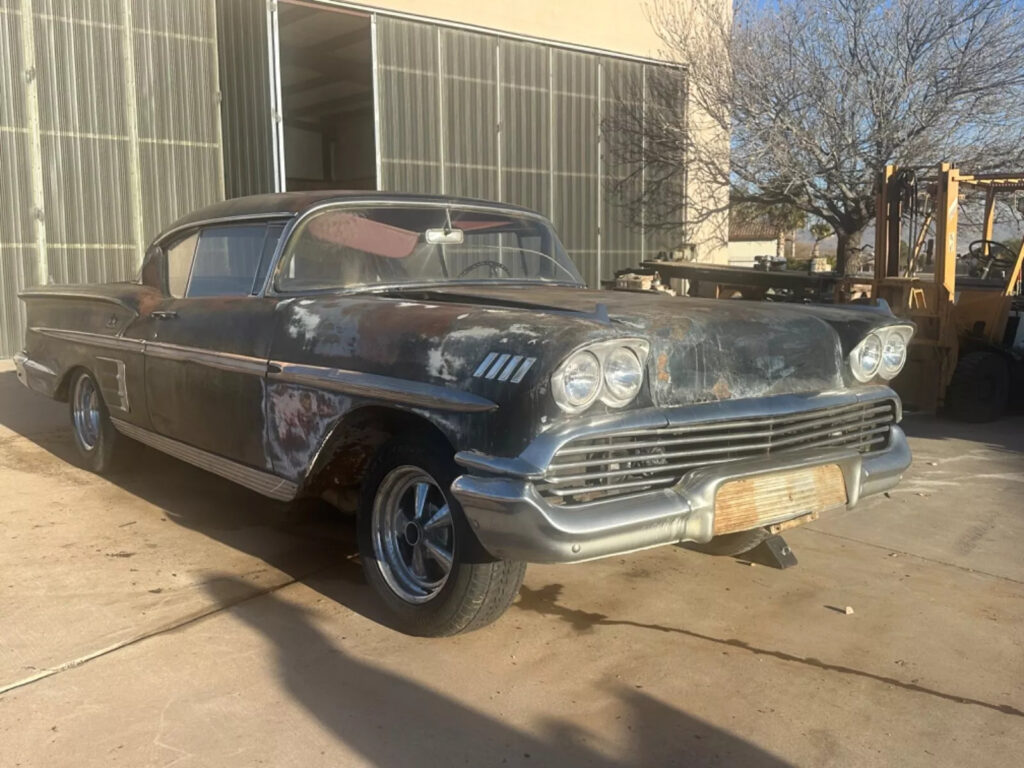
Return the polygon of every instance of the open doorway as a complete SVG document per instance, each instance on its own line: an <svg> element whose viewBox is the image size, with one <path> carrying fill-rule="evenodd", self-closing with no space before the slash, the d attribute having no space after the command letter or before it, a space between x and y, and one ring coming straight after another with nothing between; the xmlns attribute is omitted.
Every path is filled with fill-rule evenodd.
<svg viewBox="0 0 1024 768"><path fill-rule="evenodd" d="M377 185L370 16L291 0L285 0L279 4L279 28L281 83L286 180L287 190L337 189L375 189Z"/></svg>

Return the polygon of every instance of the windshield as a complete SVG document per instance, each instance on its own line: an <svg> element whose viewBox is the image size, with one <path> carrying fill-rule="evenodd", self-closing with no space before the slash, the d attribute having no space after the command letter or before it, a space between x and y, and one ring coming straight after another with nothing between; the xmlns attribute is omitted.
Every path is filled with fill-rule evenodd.
<svg viewBox="0 0 1024 768"><path fill-rule="evenodd" d="M285 292L385 286L504 281L509 282L552 282L582 284L582 279L550 226L540 219L512 212L428 206L390 206L370 207L336 206L315 213L304 220L290 240L275 282L278 290Z"/></svg>

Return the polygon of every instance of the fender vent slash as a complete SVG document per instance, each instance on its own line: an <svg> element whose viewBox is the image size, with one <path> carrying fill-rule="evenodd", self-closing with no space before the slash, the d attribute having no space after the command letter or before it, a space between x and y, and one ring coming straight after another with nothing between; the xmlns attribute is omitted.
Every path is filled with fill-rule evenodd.
<svg viewBox="0 0 1024 768"><path fill-rule="evenodd" d="M538 492L551 501L569 505L675 485L689 471L705 466L761 457L780 452L814 449L852 448L866 455L888 448L891 429L896 420L897 404L889 399L856 403L789 414L673 425L664 428L626 431L597 438L589 437L572 439L557 450L542 480L537 482Z"/></svg>
<svg viewBox="0 0 1024 768"><path fill-rule="evenodd" d="M109 407L126 413L130 412L129 398L127 388L126 365L122 360L108 357L96 356L95 372L106 403Z"/></svg>
<svg viewBox="0 0 1024 768"><path fill-rule="evenodd" d="M475 377L489 380L506 381L519 384L536 362L536 358L506 353L489 352L472 375Z"/></svg>

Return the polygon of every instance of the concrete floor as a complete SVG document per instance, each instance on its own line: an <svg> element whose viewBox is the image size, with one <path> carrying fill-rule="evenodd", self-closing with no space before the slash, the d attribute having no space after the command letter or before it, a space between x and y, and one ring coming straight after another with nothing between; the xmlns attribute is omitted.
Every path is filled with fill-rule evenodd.
<svg viewBox="0 0 1024 768"><path fill-rule="evenodd" d="M543 766L1020 765L1024 745L1024 418L971 428L914 415L907 419L916 461L902 487L857 509L787 534L801 565L782 572L670 547L573 567L530 567L520 598L500 623L474 634L440 641L407 638L384 627L354 556L352 529L314 508L286 508L140 446L131 470L108 481L74 468L65 408L21 389L9 367L0 369L0 760L2 766L303 766Z"/></svg>

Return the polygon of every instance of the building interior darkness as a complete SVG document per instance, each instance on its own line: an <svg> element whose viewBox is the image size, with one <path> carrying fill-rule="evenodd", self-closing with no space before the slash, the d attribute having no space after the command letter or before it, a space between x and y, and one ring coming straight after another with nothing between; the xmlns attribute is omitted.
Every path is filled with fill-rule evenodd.
<svg viewBox="0 0 1024 768"><path fill-rule="evenodd" d="M287 190L340 189L375 189L376 179L371 34L370 17L337 9L311 6L296 2L282 2L279 6L281 85Z"/></svg>

